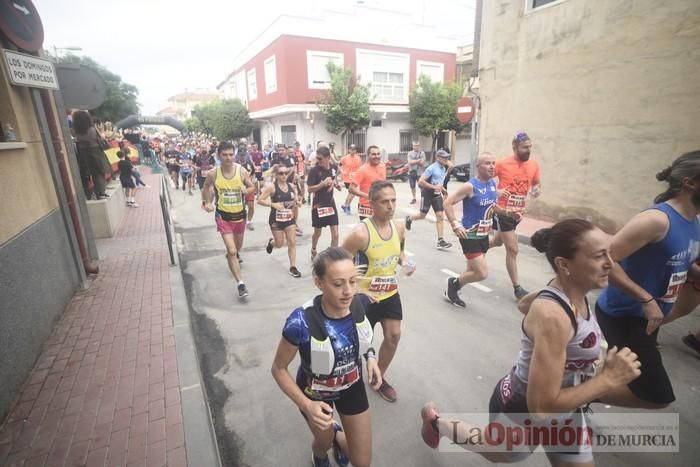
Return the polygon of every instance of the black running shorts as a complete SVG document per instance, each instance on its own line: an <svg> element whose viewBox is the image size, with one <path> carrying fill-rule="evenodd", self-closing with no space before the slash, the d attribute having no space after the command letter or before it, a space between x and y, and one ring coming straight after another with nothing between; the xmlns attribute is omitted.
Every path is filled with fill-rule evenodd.
<svg viewBox="0 0 700 467"><path fill-rule="evenodd" d="M366 315L373 329L376 323L386 319L402 320L402 305L399 293L397 293L386 299L376 303L370 303L367 310Z"/></svg>

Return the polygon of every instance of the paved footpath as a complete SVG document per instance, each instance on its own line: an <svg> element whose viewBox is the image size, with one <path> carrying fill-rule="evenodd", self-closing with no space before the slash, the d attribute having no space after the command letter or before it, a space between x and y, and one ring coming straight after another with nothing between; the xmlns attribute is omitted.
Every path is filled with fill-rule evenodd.
<svg viewBox="0 0 700 467"><path fill-rule="evenodd" d="M113 238L98 241L100 273L92 279L87 289L77 291L53 330L24 386L0 429L0 466L186 466L187 462L181 393L182 374L178 374L178 359L171 293L170 265L159 200L159 177L142 168L145 180L154 188L138 190L136 197L140 208L127 210L117 234Z"/></svg>

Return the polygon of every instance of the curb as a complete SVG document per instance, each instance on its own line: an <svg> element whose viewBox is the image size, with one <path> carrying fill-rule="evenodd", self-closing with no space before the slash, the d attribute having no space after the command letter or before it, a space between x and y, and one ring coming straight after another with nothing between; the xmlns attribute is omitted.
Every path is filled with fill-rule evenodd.
<svg viewBox="0 0 700 467"><path fill-rule="evenodd" d="M199 363L190 317L190 312L179 262L179 251L175 248L177 264L169 266L169 278L171 293L178 372L180 380L180 391L185 439L185 447L188 466L221 467L221 461L217 442Z"/></svg>

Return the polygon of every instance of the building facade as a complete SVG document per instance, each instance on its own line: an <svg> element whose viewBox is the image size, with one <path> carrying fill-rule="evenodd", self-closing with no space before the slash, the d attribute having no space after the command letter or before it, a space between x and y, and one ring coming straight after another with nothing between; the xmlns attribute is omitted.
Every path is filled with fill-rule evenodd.
<svg viewBox="0 0 700 467"><path fill-rule="evenodd" d="M201 90L189 91L187 90L168 98L168 106L156 113L160 116L170 116L179 120L183 121L192 117L192 112L197 105L203 104L215 101L219 99L219 93L207 90Z"/></svg>
<svg viewBox="0 0 700 467"><path fill-rule="evenodd" d="M327 132L324 118L317 104L324 92L330 88L330 81L326 66L328 62L350 68L359 82L371 85L371 122L365 131L357 132L352 139L363 150L368 144L377 144L390 155L411 150L411 141L418 138L426 148L430 146L430 139L420 137L412 128L409 121L409 93L418 76L425 74L437 81L449 81L455 78L456 56L453 45L438 44L430 50L420 46L420 41L387 44L385 43L335 39L343 34L326 34L314 28L298 28L314 32L317 37L295 35L286 33L285 18L281 17L240 55L233 72L217 87L225 98L237 98L246 104L256 127L253 136L255 140L264 144L268 141L291 143L298 141L304 145L322 140L337 142L337 152L343 152L348 140L342 142L339 136Z"/></svg>
<svg viewBox="0 0 700 467"><path fill-rule="evenodd" d="M511 153L511 137L518 131L527 131L533 139L533 157L542 164L542 196L531 205L532 214L552 219L573 215L590 218L609 231L617 230L636 212L652 203L654 196L665 189L654 175L682 153L700 148L700 79L700 29L698 25L700 3L695 0L679 0L672 2L610 0L603 2L580 0L506 0L497 4L484 1L479 66L479 77L482 112L480 120L480 151L490 151L502 156Z"/></svg>

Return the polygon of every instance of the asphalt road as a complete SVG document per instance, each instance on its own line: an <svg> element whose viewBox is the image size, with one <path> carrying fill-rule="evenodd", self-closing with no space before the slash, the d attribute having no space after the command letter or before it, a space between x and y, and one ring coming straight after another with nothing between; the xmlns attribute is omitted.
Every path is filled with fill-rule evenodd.
<svg viewBox="0 0 700 467"><path fill-rule="evenodd" d="M277 249L270 256L263 251L270 234L267 224L268 209L257 206L254 221L255 231L247 231L243 251L243 276L251 294L246 303L240 303L224 255L224 247L210 214L199 209L199 191L193 196L171 190L180 258L199 355L224 466L293 466L309 464L311 435L295 406L281 392L271 376L270 367L285 318L295 308L317 293L310 276L310 209L303 205L299 222L305 234L298 238L298 267L303 275L299 280L289 276L286 249ZM421 440L419 411L425 401L434 400L444 412L461 413L486 412L494 385L511 368L518 354L521 317L517 311L506 271L504 249L495 249L488 253L490 276L476 287L467 286L461 291L468 308L456 308L442 298L449 273L461 271L465 264L459 246L447 228L447 239L456 243L449 252L437 251L434 219L415 222L405 245L417 262L417 272L400 283L404 314L400 346L387 376L398 392L398 402L390 405L369 389L373 435L373 466L434 466L491 465L476 454L444 453L428 449ZM688 329L700 327L700 313L694 315L662 329L659 338L668 370L674 383L677 400L667 411L680 413L680 453L671 454L652 453L596 454L597 466L692 466L700 460L700 360L678 340ZM553 275L544 257L528 246L521 246L519 261L522 286L530 290L545 284ZM399 218L412 211L407 184L398 183ZM358 221L357 217L341 214L341 240ZM520 465L536 466L549 465L543 453L537 452ZM324 232L318 249L330 245L330 232ZM595 404L595 412L623 412ZM345 192L336 194L336 203L341 205ZM381 339L381 329L377 327L377 339Z"/></svg>

